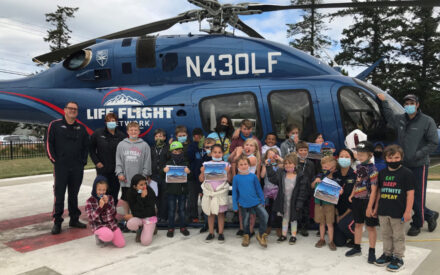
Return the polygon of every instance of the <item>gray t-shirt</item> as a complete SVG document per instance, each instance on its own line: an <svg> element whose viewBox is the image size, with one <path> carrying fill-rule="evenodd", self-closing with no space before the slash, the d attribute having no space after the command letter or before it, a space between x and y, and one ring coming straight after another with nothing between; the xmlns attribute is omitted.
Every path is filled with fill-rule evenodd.
<svg viewBox="0 0 440 275"><path fill-rule="evenodd" d="M284 213L283 218L289 219L290 217L290 207L292 194L296 184L296 177L292 179L290 179L286 177L284 181Z"/></svg>

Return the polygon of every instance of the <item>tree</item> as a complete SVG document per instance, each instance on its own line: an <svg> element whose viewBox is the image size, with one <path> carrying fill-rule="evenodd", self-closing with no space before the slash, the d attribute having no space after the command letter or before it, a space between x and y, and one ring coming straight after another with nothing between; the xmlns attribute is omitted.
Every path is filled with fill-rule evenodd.
<svg viewBox="0 0 440 275"><path fill-rule="evenodd" d="M302 21L292 24L288 24L287 37L291 37L294 39L288 43L291 46L309 53L313 56L320 58L324 57L322 50L328 47L332 44L332 40L327 36L322 33L329 29L325 26L324 19L327 16L318 12L314 9L307 9L302 16ZM322 2L321 0L291 0L291 5L314 4L318 4Z"/></svg>
<svg viewBox="0 0 440 275"><path fill-rule="evenodd" d="M69 41L71 31L68 26L66 22L68 18L74 18L74 13L80 8L65 7L57 6L57 10L53 13L49 13L45 14L46 18L46 22L50 22L49 23L56 28L48 31L47 30L48 36L43 38L45 42L49 42L51 51L57 50L70 45Z"/></svg>
<svg viewBox="0 0 440 275"><path fill-rule="evenodd" d="M12 122L6 122L0 121L0 134L5 135L9 135L13 133L18 126L18 123Z"/></svg>
<svg viewBox="0 0 440 275"><path fill-rule="evenodd" d="M351 8L343 10L333 14L333 17L352 15L355 23L343 30L343 38L340 40L342 51L335 57L335 61L340 64L356 66L369 66L382 57L385 57L384 61L373 71L367 79L371 81L373 85L389 91L397 87L395 81L394 73L399 67L399 46L396 41L403 22L404 8L368 7L370 8ZM373 2L375 1L369 0L366 2ZM353 0L354 3L359 1Z"/></svg>

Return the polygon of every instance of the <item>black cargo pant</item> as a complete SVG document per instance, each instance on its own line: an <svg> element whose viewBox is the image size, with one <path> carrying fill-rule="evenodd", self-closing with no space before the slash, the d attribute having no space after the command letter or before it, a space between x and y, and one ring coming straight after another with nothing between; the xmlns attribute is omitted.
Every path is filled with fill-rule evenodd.
<svg viewBox="0 0 440 275"><path fill-rule="evenodd" d="M75 165L71 166L66 164L54 164L54 176L55 180L54 187L54 204L53 211L52 215L55 223L62 223L63 219L62 217L64 210L64 201L66 190L67 187L68 197L68 207L70 219L71 221L75 221L79 219L81 212L78 207L78 195L83 178L84 168L82 165Z"/></svg>

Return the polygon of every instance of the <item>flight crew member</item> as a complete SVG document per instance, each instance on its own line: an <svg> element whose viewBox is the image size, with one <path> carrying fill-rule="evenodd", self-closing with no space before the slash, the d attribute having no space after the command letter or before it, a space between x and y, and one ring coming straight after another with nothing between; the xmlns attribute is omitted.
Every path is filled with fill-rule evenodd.
<svg viewBox="0 0 440 275"><path fill-rule="evenodd" d="M54 120L49 124L45 138L45 145L47 154L50 160L54 165L54 176L55 180L54 187L54 194L55 198L54 202L53 213L54 224L51 233L58 234L61 232L61 225L63 221L62 215L64 211L64 200L66 189L68 190L68 207L70 219L69 226L79 228L86 228L85 224L80 222L79 219L81 212L78 207L78 195L83 177L84 167L87 162L89 143L89 136L84 126L78 123L76 120L78 113L78 104L75 102L68 102L64 109L65 114L62 119Z"/></svg>

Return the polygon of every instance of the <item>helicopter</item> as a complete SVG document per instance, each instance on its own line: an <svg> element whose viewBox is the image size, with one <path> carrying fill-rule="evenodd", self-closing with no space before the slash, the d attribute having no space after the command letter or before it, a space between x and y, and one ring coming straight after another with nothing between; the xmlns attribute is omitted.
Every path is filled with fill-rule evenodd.
<svg viewBox="0 0 440 275"><path fill-rule="evenodd" d="M297 5L273 5L254 3L222 4L215 0L187 0L200 9L189 10L174 17L106 35L35 57L33 61L54 63L49 69L36 75L20 79L0 82L0 120L46 125L64 115L63 108L68 101L78 102L79 108L77 121L85 127L90 135L98 128L103 128L105 114L114 112L122 129L131 121L137 121L141 128L140 136L149 142L153 142L153 131L159 127L172 134L177 125L185 125L190 130L199 126L206 133L213 131L218 117L227 114L236 128L242 119L250 119L254 124L254 135L261 139L271 132L275 132L280 140L286 138L285 126L294 124L301 128L301 138L305 139L316 132L322 133L326 140L332 140L338 149L343 147L345 136L355 129L359 129L368 134L369 139L393 142L396 138L386 124L377 95L385 92L363 80L378 63L367 69L356 77L345 76L325 63L297 49L264 39L260 34L242 21L239 16L252 15L281 10L362 7L415 6L440 6L439 1L390 1L337 3ZM166 30L176 24L203 20L209 21L210 29L198 29L208 34L196 34L151 36L150 34ZM389 95L386 95L395 113L404 113L404 108ZM226 31L228 25L245 33L250 37L240 37Z"/></svg>

